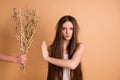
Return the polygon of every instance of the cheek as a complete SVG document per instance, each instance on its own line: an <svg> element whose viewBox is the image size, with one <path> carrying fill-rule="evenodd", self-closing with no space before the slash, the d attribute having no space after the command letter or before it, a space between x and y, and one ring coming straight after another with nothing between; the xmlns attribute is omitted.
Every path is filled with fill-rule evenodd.
<svg viewBox="0 0 120 80"><path fill-rule="evenodd" d="M62 31L62 35L64 38L65 34L65 33L66 32Z"/></svg>
<svg viewBox="0 0 120 80"><path fill-rule="evenodd" d="M66 33L64 29L62 32L62 34L65 34Z"/></svg>
<svg viewBox="0 0 120 80"><path fill-rule="evenodd" d="M71 33L71 36L73 34L73 30L69 32Z"/></svg>

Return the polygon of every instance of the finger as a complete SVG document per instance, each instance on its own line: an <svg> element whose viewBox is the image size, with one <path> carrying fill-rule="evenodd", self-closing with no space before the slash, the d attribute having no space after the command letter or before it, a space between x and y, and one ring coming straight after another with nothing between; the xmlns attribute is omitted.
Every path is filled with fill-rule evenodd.
<svg viewBox="0 0 120 80"><path fill-rule="evenodd" d="M42 43L43 48L45 45L46 47L46 43L45 39Z"/></svg>

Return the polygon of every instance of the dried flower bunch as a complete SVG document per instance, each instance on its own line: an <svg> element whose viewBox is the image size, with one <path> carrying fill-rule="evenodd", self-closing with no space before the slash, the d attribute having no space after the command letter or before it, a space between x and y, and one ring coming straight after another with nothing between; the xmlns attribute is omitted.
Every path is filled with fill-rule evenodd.
<svg viewBox="0 0 120 80"><path fill-rule="evenodd" d="M21 54L25 54L28 53L28 50L30 46L33 39L33 37L36 31L36 25L37 27L39 17L37 15L36 10L30 9L28 9L28 8L23 11L20 10L22 9L18 9L14 8L13 11L13 16L12 16L16 23L16 38L18 39L20 47ZM23 66L22 64L21 69L24 70L24 65Z"/></svg>

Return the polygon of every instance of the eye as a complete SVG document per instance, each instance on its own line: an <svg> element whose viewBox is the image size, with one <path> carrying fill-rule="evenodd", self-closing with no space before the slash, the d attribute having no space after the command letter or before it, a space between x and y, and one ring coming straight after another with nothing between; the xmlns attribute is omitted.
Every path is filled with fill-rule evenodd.
<svg viewBox="0 0 120 80"><path fill-rule="evenodd" d="M71 30L73 30L72 26L70 29Z"/></svg>
<svg viewBox="0 0 120 80"><path fill-rule="evenodd" d="M67 28L63 27L62 30L65 30Z"/></svg>

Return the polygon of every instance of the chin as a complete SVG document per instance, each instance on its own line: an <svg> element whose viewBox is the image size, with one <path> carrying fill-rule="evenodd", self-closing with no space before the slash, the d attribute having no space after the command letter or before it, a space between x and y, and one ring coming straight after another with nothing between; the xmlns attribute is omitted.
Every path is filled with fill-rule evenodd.
<svg viewBox="0 0 120 80"><path fill-rule="evenodd" d="M69 41L70 41L71 38L67 38L64 40Z"/></svg>

